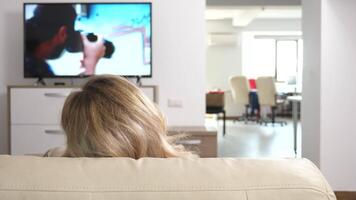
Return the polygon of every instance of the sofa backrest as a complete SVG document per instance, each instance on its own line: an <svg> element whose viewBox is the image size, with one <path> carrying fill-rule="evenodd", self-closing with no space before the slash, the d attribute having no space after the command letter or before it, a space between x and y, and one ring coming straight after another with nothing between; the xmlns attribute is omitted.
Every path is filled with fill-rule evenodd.
<svg viewBox="0 0 356 200"><path fill-rule="evenodd" d="M125 158L51 158L23 156L0 156L0 200L15 200L19 199L36 200L64 199L69 200L101 200L126 199L149 200L165 199L178 200L192 199L196 200L205 199L242 200L273 199L304 200L334 200L335 196L319 170L309 161L304 159L259 160L220 158L201 158L189 159L171 158L167 159L147 158L136 160Z"/></svg>

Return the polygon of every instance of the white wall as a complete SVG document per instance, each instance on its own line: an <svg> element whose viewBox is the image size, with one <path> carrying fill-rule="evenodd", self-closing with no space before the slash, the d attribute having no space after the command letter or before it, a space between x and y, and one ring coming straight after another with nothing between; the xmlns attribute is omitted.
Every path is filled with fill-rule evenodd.
<svg viewBox="0 0 356 200"><path fill-rule="evenodd" d="M153 79L142 80L144 84L154 84L159 86L159 103L161 108L166 115L168 120L168 124L174 126L182 125L193 126L200 126L204 124L205 102L205 51L206 47L205 42L205 21L204 17L205 9L205 0L181 0L177 1L173 0L153 0ZM22 1L6 0L0 1L0 37L1 41L0 50L0 154L7 153L8 149L7 104L6 86L10 84L30 84L34 83L35 79L23 79L23 59L22 55L23 50L22 5ZM167 104L168 99L182 100L183 108L170 108ZM84 80L74 80L78 85ZM70 0L62 0L62 2L73 2ZM108 0L103 0L103 2L108 2Z"/></svg>
<svg viewBox="0 0 356 200"><path fill-rule="evenodd" d="M224 37L226 33L228 37L235 36L235 37L230 44L207 45L207 75L206 77L207 89L228 89L228 81L227 77L232 75L241 73L241 67L240 69L241 61L241 47L239 39L241 34L241 28L237 28L232 26L232 20L208 20L206 23L207 28L206 32L209 38L210 34Z"/></svg>
<svg viewBox="0 0 356 200"><path fill-rule="evenodd" d="M7 85L12 84L22 84L31 83L31 80L24 80L22 72L23 71L22 58L23 60L22 51L23 44L22 39L22 29L21 25L22 21L21 8L19 1L9 1L1 1L0 6L0 26L2 27L0 33L0 39L1 43L0 48L0 154L8 152L8 144L9 144L7 120L7 96L6 89Z"/></svg>
<svg viewBox="0 0 356 200"><path fill-rule="evenodd" d="M241 74L241 45L229 46L214 46L208 47L207 54L207 67L206 71L207 77L206 76L207 84L207 88L214 89L229 90L229 76ZM234 103L232 98L232 94L228 91L225 95L225 108L227 116L237 116L244 112L244 106L239 106Z"/></svg>
<svg viewBox="0 0 356 200"><path fill-rule="evenodd" d="M266 32L271 31L275 32L282 31L301 31L301 19L256 19L247 26L242 28L233 27L231 20L215 20L207 22L207 33L225 33L234 34L236 37L235 45L215 45L207 47L207 66L206 77L207 89L217 89L228 90L230 89L228 80L230 76L237 75L241 75L243 70L242 67L242 43L241 39L242 33L246 31L257 32ZM225 109L227 113L227 116L240 116L244 111L244 107L235 104L232 99L231 93L226 93L225 100Z"/></svg>
<svg viewBox="0 0 356 200"><path fill-rule="evenodd" d="M207 88L212 89L216 89L229 90L229 82L228 78L233 75L237 75L242 73L241 62L241 50L240 45L234 45L236 46L231 45L223 46L217 45L219 46L212 46L208 47L207 56L207 72L206 70L207 78L206 76L207 84Z"/></svg>
<svg viewBox="0 0 356 200"><path fill-rule="evenodd" d="M155 84L159 85L159 92L160 106L167 116L169 125L183 125L200 126L204 125L205 105L205 67L206 63L205 16L205 0L178 0L154 0L153 33L153 46L154 50L153 55L153 79L143 82L147 84ZM177 108L168 108L167 103L168 99L175 99L182 100L183 105L183 109Z"/></svg>
<svg viewBox="0 0 356 200"><path fill-rule="evenodd" d="M304 27L306 36L312 44L308 46L310 55L307 63L314 65L305 65L304 68L309 70L310 76L320 77L320 87L314 86L316 80L310 79L304 79L304 85L309 88L309 96L303 96L303 121L308 120L304 118L309 115L313 116L308 124L303 122L303 155L319 162L321 170L335 191L356 191L356 147L355 143L356 131L354 127L356 106L355 102L356 94L356 82L355 78L356 70L356 58L355 54L356 50L356 20L356 1L352 0L344 0L340 1L328 0L305 0L302 7L307 11L317 12L313 14L304 15L304 23L315 22ZM311 96L312 90L316 93ZM310 141L304 144L308 138ZM320 110L317 109L320 104Z"/></svg>
<svg viewBox="0 0 356 200"><path fill-rule="evenodd" d="M356 191L356 130L354 127L356 116L356 82L355 78L356 72L356 11L356 1L352 0L344 0L340 1L330 0L322 0L322 43L321 80L321 142L320 163L321 169L330 182L336 190L351 190Z"/></svg>

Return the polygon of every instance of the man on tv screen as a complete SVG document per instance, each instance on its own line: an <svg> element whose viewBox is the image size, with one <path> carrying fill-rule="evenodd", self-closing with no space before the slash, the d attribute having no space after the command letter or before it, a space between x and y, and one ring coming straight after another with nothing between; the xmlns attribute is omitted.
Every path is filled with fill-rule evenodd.
<svg viewBox="0 0 356 200"><path fill-rule="evenodd" d="M26 45L25 54L25 77L51 77L55 75L49 64L45 61L48 59L55 59L61 56L65 48L71 48L73 44L75 40L79 40L78 46L82 45L84 47L72 47L73 48L83 49L84 56L81 65L86 68L85 74L93 74L94 72L95 66L99 60L105 54L105 47L102 38L92 42L88 41L87 37L82 35L74 30L74 25L77 15L73 6L69 4L67 5L62 5L53 6L45 5L38 5L34 11L33 17L25 22L25 47Z"/></svg>
<svg viewBox="0 0 356 200"><path fill-rule="evenodd" d="M25 77L67 77L82 76L100 74L110 74L128 76L151 76L151 3L80 3L76 4L64 3L25 3Z"/></svg>

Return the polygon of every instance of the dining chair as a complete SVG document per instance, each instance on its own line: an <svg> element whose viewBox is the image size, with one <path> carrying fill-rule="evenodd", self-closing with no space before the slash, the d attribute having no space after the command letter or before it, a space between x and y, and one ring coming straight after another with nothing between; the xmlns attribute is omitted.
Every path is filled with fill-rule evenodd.
<svg viewBox="0 0 356 200"><path fill-rule="evenodd" d="M271 108L271 115L270 119L266 119L266 117L262 118L261 117L260 124L265 123L267 126L267 123L272 123L273 126L276 122L277 123L281 124L281 126L285 125L287 123L284 121L276 121L277 98L277 93L274 78L269 76L265 76L267 77L258 77L256 80L256 84L257 92L259 103L261 107L267 107Z"/></svg>
<svg viewBox="0 0 356 200"><path fill-rule="evenodd" d="M244 76L231 76L229 80L233 99L236 104L241 105L245 107L245 112L242 117L241 119L245 120L245 122L246 124L249 118L249 114L248 111L250 106L249 93L250 92L249 85L247 78Z"/></svg>

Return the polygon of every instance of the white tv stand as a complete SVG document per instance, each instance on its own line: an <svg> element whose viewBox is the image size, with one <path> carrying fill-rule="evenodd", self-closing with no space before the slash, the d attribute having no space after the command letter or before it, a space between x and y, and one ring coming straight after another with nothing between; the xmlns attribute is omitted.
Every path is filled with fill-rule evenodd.
<svg viewBox="0 0 356 200"><path fill-rule="evenodd" d="M43 154L50 148L64 145L66 139L60 125L60 120L62 107L66 98L72 91L80 89L80 86L8 86L9 118L10 154L14 155L35 154ZM157 103L158 101L158 91L157 86L142 86L140 87L151 100Z"/></svg>

